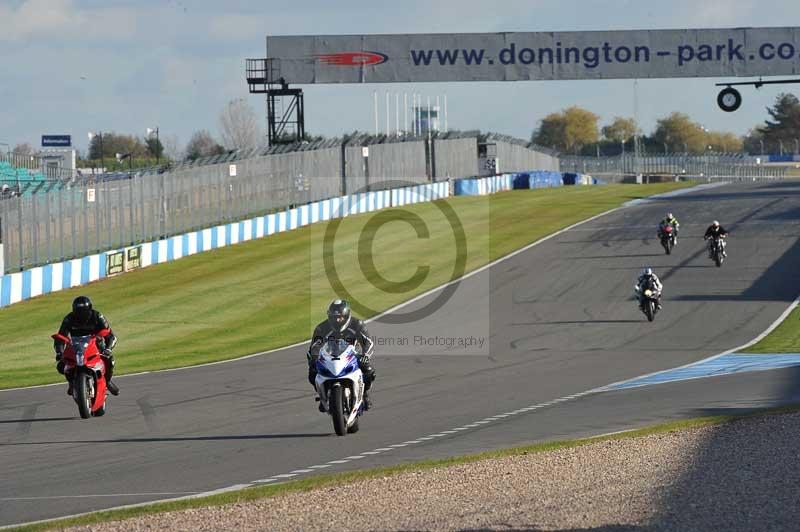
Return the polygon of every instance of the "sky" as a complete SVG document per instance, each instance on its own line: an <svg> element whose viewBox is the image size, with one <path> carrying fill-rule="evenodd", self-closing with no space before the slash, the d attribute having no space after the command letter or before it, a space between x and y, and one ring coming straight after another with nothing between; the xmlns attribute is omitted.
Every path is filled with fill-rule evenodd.
<svg viewBox="0 0 800 532"><path fill-rule="evenodd" d="M162 138L173 138L183 147L193 132L206 128L219 138L219 114L229 100L245 97L262 117L265 109L263 96L249 95L244 77L245 58L265 56L265 35L535 31L567 31L762 26L800 26L800 2L793 0L677 0L667 2L617 0L439 1L404 0L400 2L307 0L300 1L190 0L0 0L0 48L3 57L0 78L0 143L16 144L26 142L38 148L42 134L70 134L76 147L85 151L89 130L143 135L147 127L158 127ZM331 137L354 130L374 131L373 90L378 90L383 106L386 90L390 91L393 118L395 93L421 93L423 98L447 95L449 129L494 131L527 139L545 115L576 104L599 114L601 126L617 116L635 116L633 80L573 81L365 85L305 85L306 131ZM766 111L780 91L800 93L799 85L743 88L743 106L733 114L717 109L715 79L640 80L636 86L637 114L643 132L650 133L659 118L680 110L707 128L743 134L766 119Z"/></svg>

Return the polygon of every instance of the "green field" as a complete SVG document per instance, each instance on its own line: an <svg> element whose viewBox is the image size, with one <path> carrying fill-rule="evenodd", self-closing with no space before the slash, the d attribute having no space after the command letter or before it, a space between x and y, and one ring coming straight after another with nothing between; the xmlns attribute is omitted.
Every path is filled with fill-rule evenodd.
<svg viewBox="0 0 800 532"><path fill-rule="evenodd" d="M0 389L62 381L54 369L50 336L55 331L77 294L89 295L110 321L120 340L116 352L118 374L177 367L233 358L302 341L308 338L314 325L324 318L324 309L334 296L322 261L326 222L205 253L19 303L0 310ZM562 228L617 206L626 201L687 186L691 184L613 185L598 187L573 187L509 192L483 197L464 197L345 218L340 225L331 251L344 288L378 312L448 281L452 275L457 250L450 222L439 207L451 206L458 216L466 238L465 271L469 271ZM401 218L417 215L430 232L421 236ZM379 216L393 220L380 227L364 227ZM363 248L365 234L374 236L372 251ZM372 282L366 282L359 259ZM419 265L426 265L430 271L419 273ZM363 261L372 255L373 265Z"/></svg>
<svg viewBox="0 0 800 532"><path fill-rule="evenodd" d="M773 332L756 344L744 350L746 353L800 353L800 307L796 307L789 315Z"/></svg>

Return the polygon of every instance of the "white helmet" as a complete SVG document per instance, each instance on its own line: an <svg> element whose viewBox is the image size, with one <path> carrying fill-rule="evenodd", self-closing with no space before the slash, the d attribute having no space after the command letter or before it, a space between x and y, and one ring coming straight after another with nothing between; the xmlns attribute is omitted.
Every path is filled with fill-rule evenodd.
<svg viewBox="0 0 800 532"><path fill-rule="evenodd" d="M714 227L718 227L720 225L718 221L716 220L715 219L712 223L712 224Z"/></svg>

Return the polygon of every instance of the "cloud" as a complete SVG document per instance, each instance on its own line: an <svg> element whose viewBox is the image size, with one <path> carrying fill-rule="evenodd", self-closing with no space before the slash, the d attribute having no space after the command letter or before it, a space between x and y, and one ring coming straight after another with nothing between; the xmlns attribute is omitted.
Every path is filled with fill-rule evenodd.
<svg viewBox="0 0 800 532"><path fill-rule="evenodd" d="M100 8L88 10L75 6L72 0L25 0L15 8L8 6L0 5L0 41L23 43L35 39L62 40L79 38L83 43L87 40L123 40L132 38L136 32L137 16L135 10L120 8Z"/></svg>

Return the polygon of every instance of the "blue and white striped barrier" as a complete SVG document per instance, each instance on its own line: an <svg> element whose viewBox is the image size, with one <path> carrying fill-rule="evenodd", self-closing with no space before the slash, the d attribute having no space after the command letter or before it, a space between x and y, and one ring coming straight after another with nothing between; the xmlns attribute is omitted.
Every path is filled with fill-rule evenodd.
<svg viewBox="0 0 800 532"><path fill-rule="evenodd" d="M439 182L394 189L363 193L324 200L281 212L201 230L141 244L140 267L145 267L179 259L183 257L298 228L312 223L394 207L431 201L449 196L449 183ZM124 251L124 249L108 251L85 257L34 268L0 277L0 308L31 298L64 289L83 285L106 277L107 255Z"/></svg>

